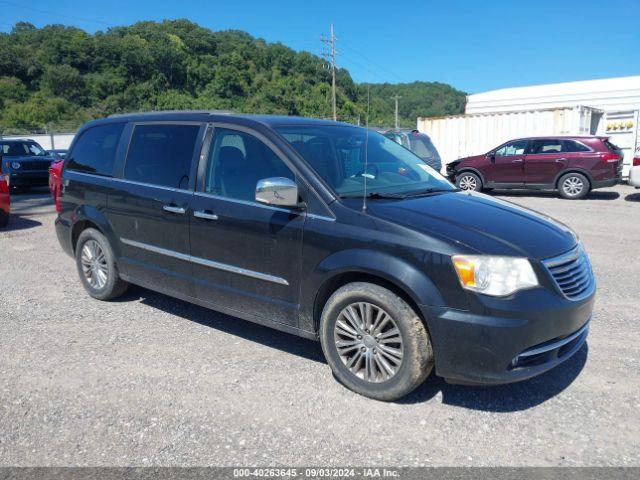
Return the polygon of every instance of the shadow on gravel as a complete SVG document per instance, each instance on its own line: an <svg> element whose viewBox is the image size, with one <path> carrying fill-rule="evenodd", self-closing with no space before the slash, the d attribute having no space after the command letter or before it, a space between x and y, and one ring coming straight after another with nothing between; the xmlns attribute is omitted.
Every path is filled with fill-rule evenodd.
<svg viewBox="0 0 640 480"><path fill-rule="evenodd" d="M503 197L528 197L551 198L556 198L562 200L558 193L553 191L517 190L495 190L487 193L492 196ZM596 191L591 191L583 200L617 200L620 196L619 192Z"/></svg>
<svg viewBox="0 0 640 480"><path fill-rule="evenodd" d="M535 378L522 382L504 385L492 386L464 386L447 384L442 378L431 375L423 385L407 396L401 399L396 403L405 404L419 403L431 400L438 392L442 392L442 403L444 404L476 410L496 412L512 412L526 410L547 401L560 393L572 383L582 370L586 362L588 354L588 345L586 344L568 360L555 368Z"/></svg>
<svg viewBox="0 0 640 480"><path fill-rule="evenodd" d="M492 386L464 386L447 384L443 379L432 374L423 385L407 396L395 402L399 404L412 404L430 401L441 391L443 404L476 410L498 412L514 412L528 409L544 402L560 393L572 383L582 370L587 360L588 348L586 343L573 357L554 369L528 381L506 385ZM144 304L190 321L246 339L290 354L321 363L326 363L319 343L211 310L137 286L131 286L127 293L114 302L140 301Z"/></svg>
<svg viewBox="0 0 640 480"><path fill-rule="evenodd" d="M640 193L633 193L635 194L630 194L625 197L625 200L631 202L640 202Z"/></svg>
<svg viewBox="0 0 640 480"><path fill-rule="evenodd" d="M256 342L275 349L310 360L326 364L319 342L310 340L224 314L137 286L131 286L127 293L115 301L120 302L139 300L144 304L183 318L187 320Z"/></svg>
<svg viewBox="0 0 640 480"><path fill-rule="evenodd" d="M24 230L40 226L43 224L39 221L35 220L12 213L10 216L8 225L5 227L0 227L0 233L11 231L15 231Z"/></svg>

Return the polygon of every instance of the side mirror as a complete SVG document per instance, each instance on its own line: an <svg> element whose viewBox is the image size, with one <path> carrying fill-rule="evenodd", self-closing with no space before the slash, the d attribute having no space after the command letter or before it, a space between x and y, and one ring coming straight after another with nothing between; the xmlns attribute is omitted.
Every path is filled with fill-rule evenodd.
<svg viewBox="0 0 640 480"><path fill-rule="evenodd" d="M489 152L487 155L487 157L491 162L495 162L495 152Z"/></svg>
<svg viewBox="0 0 640 480"><path fill-rule="evenodd" d="M299 195L297 185L294 181L284 177L273 177L259 180L256 185L255 198L257 202L269 205L287 207L299 207L298 199Z"/></svg>

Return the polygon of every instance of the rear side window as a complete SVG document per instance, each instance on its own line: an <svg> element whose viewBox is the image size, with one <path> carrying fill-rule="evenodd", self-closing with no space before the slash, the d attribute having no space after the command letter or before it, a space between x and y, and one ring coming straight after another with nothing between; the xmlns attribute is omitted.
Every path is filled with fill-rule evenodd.
<svg viewBox="0 0 640 480"><path fill-rule="evenodd" d="M112 176L117 147L124 127L124 123L112 123L93 127L85 131L76 142L72 151L66 168L72 170L106 176Z"/></svg>
<svg viewBox="0 0 640 480"><path fill-rule="evenodd" d="M571 140L563 140L563 152L569 152L567 153L578 152L588 152L592 150L585 145L581 143Z"/></svg>
<svg viewBox="0 0 640 480"><path fill-rule="evenodd" d="M200 125L191 125L151 124L147 125L136 125L132 135L125 165L124 174L124 179L168 187L185 189L188 185L192 159Z"/></svg>
<svg viewBox="0 0 640 480"><path fill-rule="evenodd" d="M611 140L603 140L604 145L612 152L619 152L621 149L610 141Z"/></svg>

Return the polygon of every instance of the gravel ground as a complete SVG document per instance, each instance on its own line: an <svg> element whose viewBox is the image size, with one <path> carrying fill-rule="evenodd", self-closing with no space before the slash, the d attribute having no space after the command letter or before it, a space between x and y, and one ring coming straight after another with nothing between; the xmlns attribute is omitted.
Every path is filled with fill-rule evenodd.
<svg viewBox="0 0 640 480"><path fill-rule="evenodd" d="M140 288L133 288L121 301L106 303L90 299L82 289L72 259L62 253L55 236L53 206L45 192L14 196L12 224L0 232L0 465L100 466L191 465L382 465L407 466L640 465L640 328L637 286L640 267L640 194L626 185L594 193L585 201L564 201L549 193L498 193L503 198L551 215L576 229L591 256L600 287L588 345L565 364L529 382L499 387L466 387L449 385L432 376L422 387L398 403L387 404L366 399L343 388L332 377L318 344L198 307Z"/></svg>

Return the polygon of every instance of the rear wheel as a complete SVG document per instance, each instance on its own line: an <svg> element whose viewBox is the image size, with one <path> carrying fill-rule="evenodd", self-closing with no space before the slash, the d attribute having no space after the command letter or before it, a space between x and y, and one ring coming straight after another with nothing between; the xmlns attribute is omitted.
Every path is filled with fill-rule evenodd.
<svg viewBox="0 0 640 480"><path fill-rule="evenodd" d="M0 227L6 227L9 221L9 213L3 212L1 209L0 212Z"/></svg>
<svg viewBox="0 0 640 480"><path fill-rule="evenodd" d="M96 229L88 228L81 233L78 239L76 247L76 262L79 275L82 282L89 295L100 300L111 300L123 294L129 285L120 278L115 261L115 256L107 238Z"/></svg>
<svg viewBox="0 0 640 480"><path fill-rule="evenodd" d="M434 362L431 344L425 326L414 310L402 299L392 292L375 284L356 282L341 287L329 299L323 309L320 328L320 337L325 357L336 378L349 389L371 398L386 401L395 400L409 393L422 383L432 370Z"/></svg>
<svg viewBox="0 0 640 480"><path fill-rule="evenodd" d="M464 172L456 178L456 186L462 190L469 191L478 191L482 190L482 181L479 176L473 173L469 172Z"/></svg>
<svg viewBox="0 0 640 480"><path fill-rule="evenodd" d="M558 189L561 196L566 199L580 199L585 197L590 192L590 183L586 176L579 173L572 172L562 176L558 183Z"/></svg>

